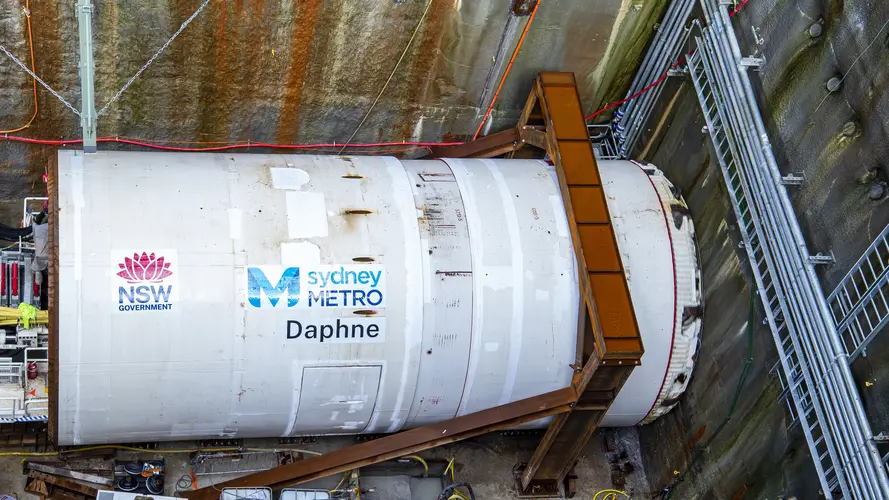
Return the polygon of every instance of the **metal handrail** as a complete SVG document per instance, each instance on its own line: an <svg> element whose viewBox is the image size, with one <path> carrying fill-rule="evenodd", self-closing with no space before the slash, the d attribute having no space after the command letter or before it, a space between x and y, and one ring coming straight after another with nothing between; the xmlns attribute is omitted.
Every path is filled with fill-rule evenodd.
<svg viewBox="0 0 889 500"><path fill-rule="evenodd" d="M718 90L710 85L707 76L715 71L703 56L708 52L699 38L699 50L687 59L692 80L699 98L714 148L728 188L729 198L738 217L743 246L747 251L758 293L767 305L765 309L767 320L775 337L781 365L789 372L787 366L793 363L792 352L785 352L780 333L786 324L781 307L783 297L777 293L773 278L764 260L769 248L760 247L757 232L761 230L757 207L749 202L745 195L746 182L734 155L740 154L731 143L725 126L728 121L725 110L726 105L720 106L720 98ZM794 421L801 415L808 415L801 397L794 397L787 402ZM812 428L806 425L802 428L812 450L821 445L832 453L832 440L822 440L816 444L816 439L812 434ZM800 391L800 384L785 383L783 375L778 377L785 392ZM819 461L815 466L824 485L829 483L825 469ZM801 382L811 385L807 372L803 372L807 378ZM822 453L813 452L813 456L821 456Z"/></svg>
<svg viewBox="0 0 889 500"><path fill-rule="evenodd" d="M44 373L48 368L48 347L28 347L24 349L24 366L27 367L30 362L41 363L37 366L42 366ZM43 356L35 357L31 354L42 351Z"/></svg>
<svg viewBox="0 0 889 500"><path fill-rule="evenodd" d="M846 453L848 461L842 465L858 463L866 467L862 470L846 470L850 479L857 479L866 498L889 497L889 481L880 461L880 457L873 442L873 435L849 367L848 362L812 264L809 260L809 254L774 157L747 73L743 70L734 72L739 77L748 106L766 163L753 165L754 169L765 166L761 174L771 181L760 184L772 190L765 192L778 204L786 222L772 234L785 238L791 261L782 263L786 267L780 271L791 278L799 272L802 288L789 290L789 297L798 299L801 309L812 316L802 318L805 324L810 323L815 328L800 337L812 360L810 365L821 369L827 379L815 378L819 387L824 381L827 389L824 402L828 407L827 415L842 432L840 437L844 438L840 449ZM727 10L716 6L715 0L704 0L703 4L710 4L715 10L716 30L710 31L713 37L721 36L724 45L728 44L736 66L742 58L738 42L731 27Z"/></svg>
<svg viewBox="0 0 889 500"><path fill-rule="evenodd" d="M0 397L0 416L7 416L13 418L20 416L21 409L18 407L21 403L21 399L12 397ZM12 406L9 408L4 408L3 402L12 402Z"/></svg>
<svg viewBox="0 0 889 500"><path fill-rule="evenodd" d="M48 410L49 402L49 398L32 398L24 400L24 404L23 411L25 416L32 416L32 413L37 412L45 414Z"/></svg>
<svg viewBox="0 0 889 500"><path fill-rule="evenodd" d="M4 362L0 364L0 384L15 384L24 388L23 377L23 370L24 364L19 362Z"/></svg>

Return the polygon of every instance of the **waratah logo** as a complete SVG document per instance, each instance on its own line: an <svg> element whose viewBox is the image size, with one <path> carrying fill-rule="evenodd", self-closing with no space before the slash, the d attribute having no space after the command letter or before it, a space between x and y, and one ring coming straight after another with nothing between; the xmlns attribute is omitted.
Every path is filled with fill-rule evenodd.
<svg viewBox="0 0 889 500"><path fill-rule="evenodd" d="M134 253L132 259L128 257L124 257L124 262L118 264L121 270L117 275L123 278L129 283L138 283L142 282L155 283L159 283L173 274L169 269L172 263L164 263L164 256L156 257L155 253L149 254L143 251L141 255Z"/></svg>

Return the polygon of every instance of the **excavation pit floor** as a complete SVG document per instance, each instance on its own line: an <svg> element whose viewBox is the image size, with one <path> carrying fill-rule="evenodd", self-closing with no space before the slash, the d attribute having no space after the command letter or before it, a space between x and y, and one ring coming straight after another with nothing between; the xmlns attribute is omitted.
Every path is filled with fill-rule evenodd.
<svg viewBox="0 0 889 500"><path fill-rule="evenodd" d="M508 435L496 433L418 453L423 458L435 462L433 473L452 458L456 459L456 481L470 483L478 500L502 500L515 498L513 471L515 465L528 460L540 436L531 435ZM600 490L616 488L628 492L632 498L649 498L648 485L641 462L637 430L633 428L599 430L591 439L575 469L578 489L577 498L588 499ZM194 467L200 487L219 483L241 474L223 473L227 470L264 468L271 464L262 462L269 459L269 453L244 454L239 460L230 461L214 458L211 463L191 464L189 453L165 453L164 449L194 449L196 442L159 443L159 450L148 452L117 451L116 459L121 460L165 458L166 464L165 495L176 496L177 488L191 489L190 467ZM360 474L361 486L375 490L360 497L367 500L433 500L440 491L436 481L412 479L402 475L380 476L378 471L369 470ZM244 446L250 449L300 449L324 453L357 443L355 436L342 437L320 437L311 442L283 445L276 439L244 439ZM0 456L0 493L20 499L38 499L36 495L24 491L26 478L22 473L23 456ZM72 461L79 469L111 470L110 460L93 459ZM321 479L299 487L327 490L335 487L341 476L337 475ZM33 460L54 461L54 457L38 457Z"/></svg>

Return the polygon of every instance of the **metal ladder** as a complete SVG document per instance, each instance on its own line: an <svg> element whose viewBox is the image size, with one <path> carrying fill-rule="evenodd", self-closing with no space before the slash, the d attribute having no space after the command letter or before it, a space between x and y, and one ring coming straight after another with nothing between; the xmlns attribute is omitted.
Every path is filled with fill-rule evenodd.
<svg viewBox="0 0 889 500"><path fill-rule="evenodd" d="M717 160L720 166L738 222L744 247L779 355L781 379L792 420L800 423L811 452L824 495L830 499L836 494L848 498L875 499L889 498L889 479L876 447L829 308L812 267L817 259L809 255L773 155L748 77L744 72L746 58L742 58L726 9L716 0L700 0L708 25L697 39L697 50L688 57L688 69L704 115Z"/></svg>
<svg viewBox="0 0 889 500"><path fill-rule="evenodd" d="M781 310L779 293L764 257L765 253L756 230L753 209L745 194L741 172L732 152L729 138L719 109L721 97L711 84L707 74L707 63L703 58L704 51L699 49L689 57L687 62L691 78L700 102L716 157L721 168L731 202L738 220L738 225L757 287L757 293L765 306L767 318L774 336L784 370L779 370L784 395L791 392L796 396L787 399L792 421L796 422L801 414L805 416L807 423L803 428L814 457L818 457L815 464L823 485L832 490L837 482L835 469L829 458L832 445L820 430L817 413L813 412L812 397L808 388L811 383L800 369L800 363ZM783 376L786 371L796 383L789 385Z"/></svg>
<svg viewBox="0 0 889 500"><path fill-rule="evenodd" d="M837 331L841 338L850 363L860 355L866 355L867 346L889 321L889 303L886 298L889 294L889 225L887 225L834 290L827 300L836 325ZM783 389L778 399L784 402L789 395L786 380L778 362L769 372L779 377ZM791 418L788 429L796 425L798 421L792 406L788 402L788 411ZM889 455L885 455L883 461L889 460Z"/></svg>
<svg viewBox="0 0 889 500"><path fill-rule="evenodd" d="M866 352L866 347L889 321L889 225L887 225L843 279L827 299L850 362Z"/></svg>

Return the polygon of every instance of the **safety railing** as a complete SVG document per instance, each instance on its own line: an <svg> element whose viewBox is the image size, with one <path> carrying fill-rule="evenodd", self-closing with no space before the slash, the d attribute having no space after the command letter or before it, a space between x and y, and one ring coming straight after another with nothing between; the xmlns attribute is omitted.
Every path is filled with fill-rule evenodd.
<svg viewBox="0 0 889 500"><path fill-rule="evenodd" d="M48 405L49 401L48 398L33 398L24 400L24 406L23 411L25 416L32 416L43 415L48 412Z"/></svg>
<svg viewBox="0 0 889 500"><path fill-rule="evenodd" d="M779 374L792 420L799 422L812 454L824 495L830 499L837 493L846 498L877 499L889 498L889 484L885 467L873 441L873 436L848 366L848 357L813 269L814 258L809 254L772 151L746 69L751 59L742 57L725 7L717 0L700 0L708 24L696 39L697 49L688 57L688 69L706 120L708 133L727 187L760 299L778 351L781 368Z"/></svg>
<svg viewBox="0 0 889 500"><path fill-rule="evenodd" d="M610 124L588 124L587 127L594 150L596 158L600 160L615 160L625 158L620 151L620 147L615 136Z"/></svg>
<svg viewBox="0 0 889 500"><path fill-rule="evenodd" d="M24 415L22 399L19 397L0 397L0 417L9 418L16 418Z"/></svg>
<svg viewBox="0 0 889 500"><path fill-rule="evenodd" d="M299 489L283 489L278 500L329 500L331 496L330 492L326 490L321 490L313 489L315 490Z"/></svg>
<svg viewBox="0 0 889 500"><path fill-rule="evenodd" d="M866 352L867 346L889 321L889 225L887 225L868 248L827 299L838 331L841 336L845 350L851 360Z"/></svg>
<svg viewBox="0 0 889 500"><path fill-rule="evenodd" d="M0 364L0 385L16 385L23 388L23 363L17 362L4 362Z"/></svg>

